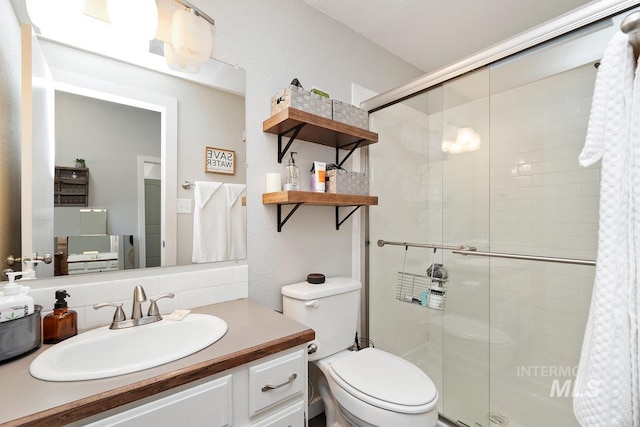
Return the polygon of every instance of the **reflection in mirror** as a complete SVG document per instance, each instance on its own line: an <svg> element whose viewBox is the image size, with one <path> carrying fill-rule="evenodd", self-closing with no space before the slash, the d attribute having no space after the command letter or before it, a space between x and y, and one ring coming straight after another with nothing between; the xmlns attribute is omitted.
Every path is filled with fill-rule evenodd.
<svg viewBox="0 0 640 427"><path fill-rule="evenodd" d="M68 40L62 44L42 36L33 38L32 50L41 52L38 61L46 64L55 91L52 118L55 123L55 155L51 160L51 172L36 176L40 168L34 167L32 176L23 177L23 181L50 186L38 199L52 201L51 192L56 192L53 181L54 167L73 168L78 157L84 159L87 174L86 203L80 206L51 205L53 229L43 236L35 225L49 222L32 217L34 226L23 230L23 249L40 253L54 253L54 241L80 235L79 207L108 209L106 236L115 236L132 244L124 257L135 268L159 265L184 265L192 263L194 208L194 190L180 188L177 183L185 180L245 185L244 104L244 70L211 59L203 65L198 75L183 75L168 69L163 58L149 52L125 58L126 62L113 58L117 48L105 53L102 48L92 49L85 45L78 49ZM204 165L204 151L206 146L235 151L236 171L234 175L206 173ZM53 276L53 266L37 270L38 277ZM155 140L154 148L141 148L146 140ZM171 12L161 10L162 1L158 3L161 17ZM34 84L41 84L40 74L33 79ZM46 124L46 120L33 119L40 124ZM118 244L118 251L123 252L123 244ZM143 123L149 127L145 131L140 128ZM34 145L34 159L39 151ZM118 117L129 121L115 121ZM23 2L14 0L14 6Z"/></svg>
<svg viewBox="0 0 640 427"><path fill-rule="evenodd" d="M135 268L161 266L161 231L160 216L162 199L161 192L161 135L162 131L161 114L157 112L57 90L55 94L55 160L56 170L67 164L73 163L77 157L85 159L85 168L77 171L77 178L68 178L58 183L65 192L66 199L54 208L54 235L59 236L69 236L90 234L133 235L136 252L133 258ZM80 193L86 193L91 207L109 207L109 221L104 221L104 232L88 233L82 229L84 216L95 213L97 209L85 209L76 207L85 201ZM140 175L138 162L143 162L144 173ZM146 222L139 222L139 216L145 218Z"/></svg>
<svg viewBox="0 0 640 427"><path fill-rule="evenodd" d="M111 235L83 235L79 236L57 237L55 242L54 275L56 276L93 273L122 270L134 268L135 254L132 235L115 236Z"/></svg>
<svg viewBox="0 0 640 427"><path fill-rule="evenodd" d="M80 217L79 230L80 236L96 236L94 235L102 236L107 234L107 209L80 209Z"/></svg>

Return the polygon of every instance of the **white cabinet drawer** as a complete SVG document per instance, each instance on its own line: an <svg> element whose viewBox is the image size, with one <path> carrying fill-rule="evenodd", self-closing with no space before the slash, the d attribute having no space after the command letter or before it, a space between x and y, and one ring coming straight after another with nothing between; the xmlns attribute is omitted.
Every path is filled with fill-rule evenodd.
<svg viewBox="0 0 640 427"><path fill-rule="evenodd" d="M272 416L258 423L252 425L252 427L304 427L305 423L304 414L304 401L299 401L299 402L278 412Z"/></svg>
<svg viewBox="0 0 640 427"><path fill-rule="evenodd" d="M249 371L249 413L251 417L264 409L276 404L290 397L303 392L306 385L306 354L301 350L294 353L251 367Z"/></svg>

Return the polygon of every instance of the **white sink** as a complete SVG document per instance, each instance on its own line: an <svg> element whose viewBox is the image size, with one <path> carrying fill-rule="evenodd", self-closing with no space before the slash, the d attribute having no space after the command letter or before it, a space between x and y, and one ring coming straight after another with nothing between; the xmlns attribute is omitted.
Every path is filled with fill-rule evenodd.
<svg viewBox="0 0 640 427"><path fill-rule="evenodd" d="M164 364L192 354L212 344L224 336L227 330L226 321L214 316L201 314L190 314L181 321L163 320L146 325L117 330L111 330L106 326L77 335L53 346L39 355L30 365L30 374L37 378L50 381L74 381L104 378L135 372Z"/></svg>

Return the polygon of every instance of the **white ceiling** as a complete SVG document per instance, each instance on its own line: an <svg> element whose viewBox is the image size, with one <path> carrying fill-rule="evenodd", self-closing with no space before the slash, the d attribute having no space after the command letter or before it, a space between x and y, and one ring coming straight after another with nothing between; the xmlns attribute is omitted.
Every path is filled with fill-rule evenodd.
<svg viewBox="0 0 640 427"><path fill-rule="evenodd" d="M436 70L478 52L590 2L586 0L303 0L308 4L330 16L425 72Z"/></svg>

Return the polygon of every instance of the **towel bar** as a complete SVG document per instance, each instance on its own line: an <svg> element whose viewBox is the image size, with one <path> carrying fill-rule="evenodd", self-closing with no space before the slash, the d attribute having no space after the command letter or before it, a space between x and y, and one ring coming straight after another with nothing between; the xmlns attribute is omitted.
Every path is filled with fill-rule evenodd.
<svg viewBox="0 0 640 427"><path fill-rule="evenodd" d="M590 260L567 258L539 256L515 254L477 251L477 248L465 245L455 246L425 243L392 242L379 239L377 243L380 248L386 245L392 245L408 247L413 247L437 249L448 250L455 254L466 256L473 256L490 257L511 259L533 261L580 265L592 266L596 266L596 261Z"/></svg>

